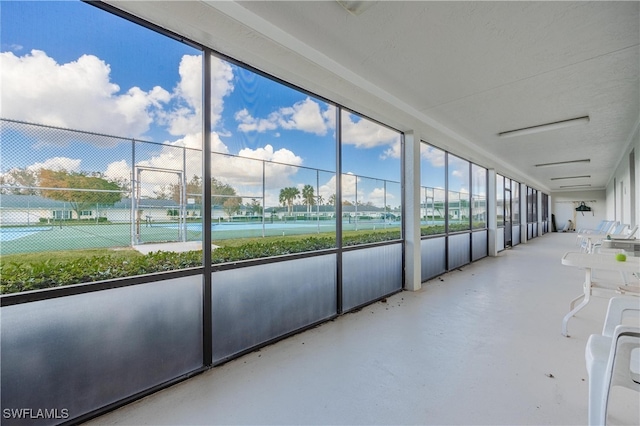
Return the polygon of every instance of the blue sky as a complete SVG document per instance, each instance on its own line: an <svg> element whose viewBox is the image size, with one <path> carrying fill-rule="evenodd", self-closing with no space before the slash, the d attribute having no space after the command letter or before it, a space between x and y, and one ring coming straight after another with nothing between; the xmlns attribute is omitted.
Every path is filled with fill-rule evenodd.
<svg viewBox="0 0 640 426"><path fill-rule="evenodd" d="M2 116L10 119L165 143L169 145L199 148L201 139L201 51L83 3L74 1L1 2ZM213 151L292 164L276 170L267 178L275 186L302 185L315 178L295 166L301 166L335 171L335 108L313 97L221 60L213 58ZM77 171L99 171L114 177L127 177L131 166L130 144L43 139L24 134L18 139L3 139L1 173L13 167L61 167ZM343 172L396 181L400 181L400 134L346 112L343 116ZM214 176L221 176L247 194L256 194L254 161L231 161L226 157L216 156L212 165ZM139 157L140 164L152 167L178 166L177 149L152 147L146 151L147 158ZM380 203L381 181L365 180L358 185L359 199ZM188 175L196 173L201 160L197 154L187 158ZM320 183L327 195L335 186L335 178ZM349 189L345 187L345 198L354 198ZM393 201L386 204L399 205L399 192Z"/></svg>

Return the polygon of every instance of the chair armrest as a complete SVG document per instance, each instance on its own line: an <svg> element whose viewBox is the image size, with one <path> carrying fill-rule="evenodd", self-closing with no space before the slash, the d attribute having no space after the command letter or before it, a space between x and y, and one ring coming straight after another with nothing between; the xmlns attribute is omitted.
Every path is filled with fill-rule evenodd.
<svg viewBox="0 0 640 426"><path fill-rule="evenodd" d="M621 385L640 392L640 371L637 369L640 364L640 358L636 349L640 349L640 327L620 325L615 328L607 364L607 371L611 373L610 386ZM620 362L621 368L616 368L616 361Z"/></svg>
<svg viewBox="0 0 640 426"><path fill-rule="evenodd" d="M625 311L636 311L640 313L640 298L634 297L614 297L610 299L603 329L602 335L612 337L617 326L621 325Z"/></svg>
<svg viewBox="0 0 640 426"><path fill-rule="evenodd" d="M631 336L640 338L640 327L638 326L623 325L619 325L615 327L613 335L611 340L615 340L622 336Z"/></svg>

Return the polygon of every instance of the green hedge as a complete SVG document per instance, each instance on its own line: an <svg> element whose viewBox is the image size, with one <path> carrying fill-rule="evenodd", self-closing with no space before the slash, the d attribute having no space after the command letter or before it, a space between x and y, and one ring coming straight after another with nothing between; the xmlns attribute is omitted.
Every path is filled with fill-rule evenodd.
<svg viewBox="0 0 640 426"><path fill-rule="evenodd" d="M36 262L1 262L0 267L0 293L4 294L90 282L201 266L202 262L202 251L193 251L180 253L159 251L142 256L125 258L121 256L105 255L86 257L63 261L48 260ZM334 248L336 244L335 237L309 237L301 239L284 239L250 242L236 246L220 247L212 251L212 263L216 264L262 258ZM384 231L382 232L359 233L344 238L343 245L350 246L399 239L401 231Z"/></svg>
<svg viewBox="0 0 640 426"><path fill-rule="evenodd" d="M438 225L430 225L421 227L421 235L424 236L432 235L445 234L445 226L442 224ZM450 223L449 227L449 231L451 232L466 231L470 230L468 223ZM473 222L473 229L482 229L486 227L485 222Z"/></svg>

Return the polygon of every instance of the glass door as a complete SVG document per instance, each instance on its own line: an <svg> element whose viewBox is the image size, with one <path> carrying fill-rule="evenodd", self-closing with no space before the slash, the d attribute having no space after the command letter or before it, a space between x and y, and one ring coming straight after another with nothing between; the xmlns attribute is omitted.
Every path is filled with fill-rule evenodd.
<svg viewBox="0 0 640 426"><path fill-rule="evenodd" d="M504 192L504 223L505 243L505 247L512 247L512 203L511 182L509 179L505 179Z"/></svg>

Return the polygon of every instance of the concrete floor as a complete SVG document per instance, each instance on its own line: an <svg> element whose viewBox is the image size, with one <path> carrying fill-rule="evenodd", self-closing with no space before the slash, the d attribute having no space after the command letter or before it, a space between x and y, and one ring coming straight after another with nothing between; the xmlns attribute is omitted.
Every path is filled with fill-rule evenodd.
<svg viewBox="0 0 640 426"><path fill-rule="evenodd" d="M375 425L419 424L584 425L587 421L587 377L584 358L584 349L588 335L600 332L606 309L607 299L596 298L569 323L570 338L561 336L561 320L568 311L570 300L581 292L584 271L561 265L560 258L565 251L576 251L575 234L552 233L502 252L495 258L487 258L429 281L419 292L404 292L245 356L89 422L93 425L128 424ZM638 393L618 388L612 395L609 418L610 424L640 424L640 400Z"/></svg>

